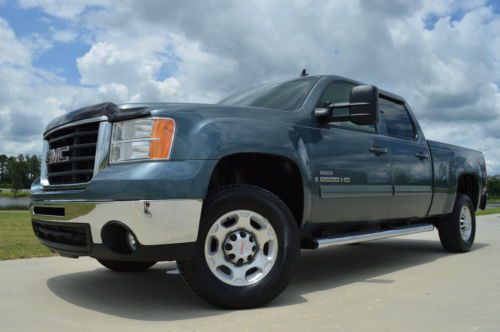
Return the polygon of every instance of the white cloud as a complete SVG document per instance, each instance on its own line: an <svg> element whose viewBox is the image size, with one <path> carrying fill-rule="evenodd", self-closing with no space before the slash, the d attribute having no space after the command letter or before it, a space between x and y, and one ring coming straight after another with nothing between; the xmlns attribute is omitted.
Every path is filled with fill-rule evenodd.
<svg viewBox="0 0 500 332"><path fill-rule="evenodd" d="M0 40L2 41L0 44L0 65L28 65L31 61L31 51L21 42L17 39L14 33L10 28L6 20L5 20L0 17Z"/></svg>
<svg viewBox="0 0 500 332"><path fill-rule="evenodd" d="M148 80L143 82L139 85L137 93L133 95L130 99L130 101L135 102L142 102L146 100L152 102L173 102L177 101L181 98L179 89L180 85L178 80L174 77L170 77L163 80Z"/></svg>
<svg viewBox="0 0 500 332"><path fill-rule="evenodd" d="M19 5L23 8L27 9L34 8L40 8L47 13L55 17L66 19L73 20L88 8L92 6L100 6L104 7L112 5L115 1L111 0L73 0L69 1L65 0L18 0ZM127 0L123 0L123 4ZM118 4L121 1L117 1Z"/></svg>
<svg viewBox="0 0 500 332"><path fill-rule="evenodd" d="M98 92L100 96L107 100L112 100L118 103L124 103L130 100L127 86L122 84L114 83L102 85L98 88Z"/></svg>
<svg viewBox="0 0 500 332"><path fill-rule="evenodd" d="M166 36L159 35L144 36L140 39L134 40L133 44L134 52L130 51L131 43L127 38L115 37L113 41L98 42L82 57L77 60L78 68L82 77L82 83L101 86L98 90L101 96L109 97L114 101L122 102L129 101L174 101L179 99L179 81L173 77L169 77L162 79L156 78L164 63L169 61L169 54L165 50L169 42Z"/></svg>
<svg viewBox="0 0 500 332"><path fill-rule="evenodd" d="M295 1L286 6L279 2L248 2L235 4L231 2L216 6L188 1L166 7L162 1L147 1L139 3L133 2L128 11L122 7L119 14L106 11L88 15L87 22L105 33L96 35L98 40L106 40L110 48L119 40L125 51L132 45L153 34L165 36L172 41L172 48L179 61L175 76L179 79L183 95L191 99L221 96L233 90L264 81L294 75L305 65L314 73L337 73L367 81L395 90L409 99L421 117L447 121L451 118L466 120L496 118L498 110L495 105L497 92L492 84L498 76L499 44L490 42L499 38L498 18L479 1L459 2L454 1L440 2L428 1L423 4L401 1L389 4L381 1L369 2L327 2L322 6L312 6L309 2ZM441 16L433 31L425 31L423 20L431 11ZM461 21L450 23L451 15L461 7L468 11ZM93 69L109 79L117 75L93 62ZM121 53L122 58L128 57L130 63L138 60L136 67L141 68L148 57L142 54L134 59ZM126 17L130 17L126 26L116 24ZM154 58L154 51L146 49L145 53ZM208 11L212 15L201 15Z"/></svg>
<svg viewBox="0 0 500 332"><path fill-rule="evenodd" d="M71 30L62 30L56 29L52 27L51 29L52 33L52 39L55 41L64 43L68 43L74 41L77 37L78 36L76 32Z"/></svg>
<svg viewBox="0 0 500 332"><path fill-rule="evenodd" d="M136 85L140 84L142 79L148 79L153 78L155 74L160 68L162 63L161 58L156 55L154 50L148 48L149 45L155 45L155 41L149 43L144 39L139 41L135 41L131 44L121 45L117 43L101 42L94 44L87 54L77 60L78 68L82 76L82 83L87 84L105 84L118 81L131 85ZM135 51L130 51L132 47Z"/></svg>
<svg viewBox="0 0 500 332"><path fill-rule="evenodd" d="M52 41L44 37L37 33L34 33L22 39L23 44L29 49L31 54L32 58L35 58L39 56L49 50L53 45Z"/></svg>
<svg viewBox="0 0 500 332"><path fill-rule="evenodd" d="M500 92L495 82L500 81L500 20L482 0L466 1L451 0L414 2L406 1L327 1L319 3L306 0L287 1L203 2L194 1L168 2L157 0L132 1L64 0L19 0L24 8L38 7L50 15L72 21L75 29L53 32L54 41L70 42L77 37L72 33L82 26L88 32L82 38L91 44L90 50L76 61L82 83L93 86L84 88L67 87L72 93L56 99L62 101L57 109L107 100L118 102L131 101L214 101L235 90L267 81L296 76L304 66L313 74L339 74L375 84L406 97L421 121L426 136L483 150L492 172L500 173L500 155L496 152L500 142ZM4 53L0 53L0 61L29 63L37 52L12 37L12 31L0 29L0 40L12 41ZM437 17L433 31L426 30L424 22L432 14ZM463 12L464 16L457 20L458 12ZM31 67L29 75L38 70Z"/></svg>
<svg viewBox="0 0 500 332"><path fill-rule="evenodd" d="M52 118L65 112L73 103L72 96L78 88L67 86L63 83L63 79L52 73L33 67L31 61L35 53L39 51L39 46L18 39L5 20L0 18L0 63L0 143L0 153L14 154L23 153L39 153L41 148L41 133L45 124Z"/></svg>

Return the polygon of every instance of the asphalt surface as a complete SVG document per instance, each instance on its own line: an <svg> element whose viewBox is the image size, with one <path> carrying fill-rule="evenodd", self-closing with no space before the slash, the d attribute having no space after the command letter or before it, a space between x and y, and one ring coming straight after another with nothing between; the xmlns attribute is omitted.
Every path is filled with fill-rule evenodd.
<svg viewBox="0 0 500 332"><path fill-rule="evenodd" d="M179 275L164 273L176 269L173 263L159 264L147 272L135 274L117 274L106 270L93 260L87 258L75 260L59 257L6 261L0 262L0 331L153 331L276 331L359 330L382 331L500 331L500 215L478 217L478 231L474 250L465 254L450 254L442 250L436 231L394 239L329 248L318 251L304 251L295 278L284 293L265 308L242 311L227 311L214 308L197 298L184 284Z"/></svg>

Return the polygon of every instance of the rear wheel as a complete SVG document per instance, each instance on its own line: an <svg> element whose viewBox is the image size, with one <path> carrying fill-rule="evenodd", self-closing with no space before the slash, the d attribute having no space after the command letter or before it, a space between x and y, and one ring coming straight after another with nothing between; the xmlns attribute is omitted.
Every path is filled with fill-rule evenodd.
<svg viewBox="0 0 500 332"><path fill-rule="evenodd" d="M474 206L470 198L465 194L457 194L456 200L452 214L450 215L440 222L439 227L439 234L442 245L447 250L451 252L466 252L470 250L474 242L476 228L475 211Z"/></svg>
<svg viewBox="0 0 500 332"><path fill-rule="evenodd" d="M155 262L145 262L123 261L98 260L102 265L111 270L117 272L138 272L146 270L157 263Z"/></svg>
<svg viewBox="0 0 500 332"><path fill-rule="evenodd" d="M199 296L215 305L226 308L239 309L257 307L265 304L280 294L290 281L298 261L300 251L298 229L293 216L288 208L280 199L270 192L258 187L247 185L237 185L224 188L209 197L204 209L197 247L191 260L178 262L179 268L186 281Z"/></svg>

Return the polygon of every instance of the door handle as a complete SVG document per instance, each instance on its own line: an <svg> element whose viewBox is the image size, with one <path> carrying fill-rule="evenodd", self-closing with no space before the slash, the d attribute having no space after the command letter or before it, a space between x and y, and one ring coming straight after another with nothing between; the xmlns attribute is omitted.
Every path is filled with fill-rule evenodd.
<svg viewBox="0 0 500 332"><path fill-rule="evenodd" d="M424 152L418 152L414 155L418 158L422 160L424 159L428 159L429 158L429 154Z"/></svg>
<svg viewBox="0 0 500 332"><path fill-rule="evenodd" d="M368 149L373 153L376 155L381 155L386 154L388 153L388 149L383 147L372 147Z"/></svg>

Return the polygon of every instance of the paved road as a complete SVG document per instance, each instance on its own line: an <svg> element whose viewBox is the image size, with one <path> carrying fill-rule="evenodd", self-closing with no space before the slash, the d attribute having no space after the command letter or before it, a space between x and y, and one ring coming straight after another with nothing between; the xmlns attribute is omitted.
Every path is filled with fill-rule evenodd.
<svg viewBox="0 0 500 332"><path fill-rule="evenodd" d="M120 275L109 272L90 259L75 260L57 257L0 262L0 331L160 331L277 331L355 330L388 331L500 331L500 215L479 217L477 243L474 251L466 254L448 254L441 249L436 232L355 245L351 245L303 253L297 274L288 289L267 308L234 312L215 309L198 299L183 283L180 276L164 273L176 267L171 263L160 264L150 271L138 274Z"/></svg>

